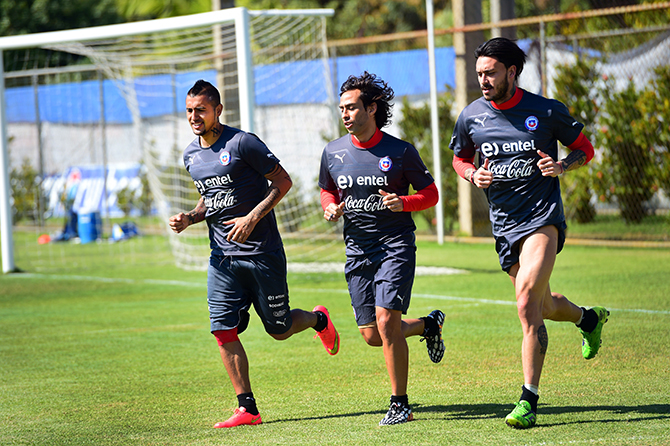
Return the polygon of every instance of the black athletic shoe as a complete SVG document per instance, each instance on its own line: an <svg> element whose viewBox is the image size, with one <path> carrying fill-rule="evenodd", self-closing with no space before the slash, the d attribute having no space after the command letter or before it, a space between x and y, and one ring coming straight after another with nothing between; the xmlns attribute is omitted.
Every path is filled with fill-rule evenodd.
<svg viewBox="0 0 670 446"><path fill-rule="evenodd" d="M399 402L391 402L389 409L385 417L380 421L379 426L392 425L404 423L413 420L413 415L410 407L409 406Z"/></svg>
<svg viewBox="0 0 670 446"><path fill-rule="evenodd" d="M443 312L439 310L434 310L426 317L435 320L438 326L438 333L432 336L428 336L421 338L421 342L425 340L428 354L432 362L439 363L442 359L444 355L445 349L444 343L441 336L442 332L442 328L445 316Z"/></svg>

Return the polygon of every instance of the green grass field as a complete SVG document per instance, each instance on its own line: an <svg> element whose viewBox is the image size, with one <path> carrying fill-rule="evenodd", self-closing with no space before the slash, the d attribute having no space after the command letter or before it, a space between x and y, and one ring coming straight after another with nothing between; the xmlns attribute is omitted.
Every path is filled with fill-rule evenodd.
<svg viewBox="0 0 670 446"><path fill-rule="evenodd" d="M601 353L589 362L580 357L580 335L574 325L548 322L549 348L540 390L538 426L528 431L514 431L502 421L518 398L523 381L520 360L521 332L509 279L499 269L492 244L449 243L442 246L422 241L419 245L419 264L466 269L468 274L417 277L409 315L417 318L438 307L447 314L443 332L447 351L441 365L431 363L419 338L410 338L410 400L417 420L401 426L378 427L388 406L389 386L381 350L366 346L357 331L341 273L289 274L292 306L309 309L320 303L327 306L342 338L340 354L331 358L309 330L281 343L267 336L255 316L242 338L250 359L252 384L265 423L259 426L212 430L213 423L228 418L237 403L209 329L206 301L205 273L179 271L155 253L145 259L137 247L121 261L105 247L78 246L87 252L80 268L60 267L48 272L32 270L0 277L0 445L439 445L670 445L670 250L568 246L558 257L551 286L582 306L603 305L612 310L609 322L605 325Z"/></svg>

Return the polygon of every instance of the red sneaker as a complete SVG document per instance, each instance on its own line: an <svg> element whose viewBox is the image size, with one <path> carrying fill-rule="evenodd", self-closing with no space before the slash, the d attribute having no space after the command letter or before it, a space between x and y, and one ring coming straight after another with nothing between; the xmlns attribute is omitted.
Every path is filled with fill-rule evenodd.
<svg viewBox="0 0 670 446"><path fill-rule="evenodd" d="M327 327L323 330L319 332L316 332L315 336L320 338L326 350L330 355L334 355L338 353L340 344L340 340L339 335L337 331L334 327L331 320L327 309L324 306L318 305L312 311L319 311L325 314L328 320Z"/></svg>
<svg viewBox="0 0 670 446"><path fill-rule="evenodd" d="M227 428L244 425L257 425L262 423L261 414L253 415L247 412L244 407L240 407L234 410L234 414L229 419L224 422L219 422L214 425L214 428Z"/></svg>

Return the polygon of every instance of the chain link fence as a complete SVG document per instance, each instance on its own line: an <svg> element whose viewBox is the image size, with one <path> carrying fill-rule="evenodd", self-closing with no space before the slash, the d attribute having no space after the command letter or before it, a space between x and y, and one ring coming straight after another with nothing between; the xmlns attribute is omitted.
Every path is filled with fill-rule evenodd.
<svg viewBox="0 0 670 446"><path fill-rule="evenodd" d="M670 3L520 18L499 23L501 27L514 27L521 46L528 55L527 64L519 80L521 88L565 102L574 117L585 124L584 132L595 148L596 156L587 166L562 177L562 189L570 237L615 240L670 241L670 62ZM414 32L401 34L331 42L331 56L338 62L368 54L377 57L350 69L369 70L388 80L397 93L394 122L388 131L415 144L427 164L433 169L428 100L428 73L417 73L416 51L426 55L426 32ZM445 235L459 235L457 184L458 179L451 167L452 152L448 150L454 120L458 113L453 100L455 55L448 51L453 29L438 30L437 69L442 161ZM490 38L491 24L467 25L471 31L484 30L485 38ZM429 229L434 222L434 210L421 214ZM415 84L423 82L425 89L420 94ZM393 62L379 63L381 57L393 58ZM338 80L347 77L339 71ZM473 207L487 204L473 202ZM486 209L473 209L480 214ZM568 150L561 147L563 157Z"/></svg>

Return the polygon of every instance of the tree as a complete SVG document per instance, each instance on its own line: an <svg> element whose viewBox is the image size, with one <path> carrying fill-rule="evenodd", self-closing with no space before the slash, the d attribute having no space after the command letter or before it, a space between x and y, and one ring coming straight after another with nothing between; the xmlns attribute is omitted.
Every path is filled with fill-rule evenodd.
<svg viewBox="0 0 670 446"><path fill-rule="evenodd" d="M12 168L10 172L10 185L12 192L12 207L14 224L24 219L35 221L39 221L38 204L41 194L43 203L46 201L40 186L40 180L39 175L28 158L24 158L20 168Z"/></svg>
<svg viewBox="0 0 670 446"><path fill-rule="evenodd" d="M584 124L584 133L590 140L596 131L597 98L598 94L596 83L598 78L594 61L581 59L572 65L564 65L557 67L557 76L555 80L555 98L567 105L571 115ZM593 221L596 214L595 208L591 203L594 185L594 170L598 170L594 160L586 166L561 177L562 191L566 217L584 223Z"/></svg>
<svg viewBox="0 0 670 446"><path fill-rule="evenodd" d="M402 120L399 124L402 134L402 138L411 143L416 147L423 160L429 169L433 170L434 162L432 144L430 103L413 107L405 97L402 104ZM442 180L442 201L445 229L446 234L452 233L455 224L458 220L458 193L457 174L450 166L453 155L448 146L452 134L441 134L440 139L440 148ZM449 90L438 97L438 110L440 129L453 129L455 124L451 111L454 100L453 91ZM435 230L435 209L431 208L419 213L422 218L427 221L432 230Z"/></svg>
<svg viewBox="0 0 670 446"><path fill-rule="evenodd" d="M172 17L207 12L212 9L212 4L211 0L116 0L119 13L123 16L126 21L133 21Z"/></svg>
<svg viewBox="0 0 670 446"><path fill-rule="evenodd" d="M654 107L648 103L651 98L649 91L639 90L631 78L623 90L616 91L613 78L608 78L600 91L603 101L601 119L602 131L598 133L598 147L603 150L605 161L602 167L603 176L609 186L600 189L601 196L608 201L616 197L622 218L628 223L639 223L647 214L646 203L654 194L656 166L654 162L654 135L649 133L649 112Z"/></svg>

